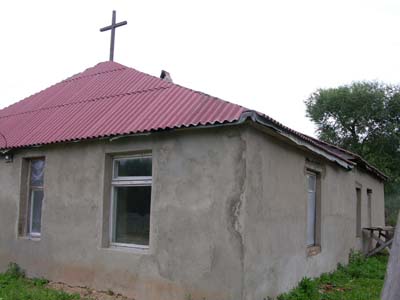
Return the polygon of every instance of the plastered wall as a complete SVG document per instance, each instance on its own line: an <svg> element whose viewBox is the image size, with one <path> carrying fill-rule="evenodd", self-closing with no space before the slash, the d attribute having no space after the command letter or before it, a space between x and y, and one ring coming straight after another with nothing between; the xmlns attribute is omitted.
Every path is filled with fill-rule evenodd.
<svg viewBox="0 0 400 300"><path fill-rule="evenodd" d="M367 226L367 188L373 190L372 203L372 226L384 225L384 206L383 183L364 173L356 170L347 171L304 150L299 150L272 136L249 127L245 134L247 142L246 198L245 221L245 299L261 299L266 296L275 296L293 287L305 276L312 277L335 269L338 263L347 263L350 250L362 250L362 238L356 238L356 186L362 186L362 227ZM307 183L305 173L306 168L320 172L321 198L320 225L320 253L310 256L307 250L306 239L307 199Z"/></svg>
<svg viewBox="0 0 400 300"><path fill-rule="evenodd" d="M38 276L75 285L85 285L102 290L110 289L141 300L173 300L186 299L189 295L194 299L262 299L268 296L274 296L292 287L304 276L313 276L334 269L338 262L346 263L350 249L361 249L363 242L355 237L355 181L362 185L363 225L367 223L366 202L366 188L373 189L373 225L384 225L383 184L365 173L343 169L249 126L234 126L214 129L199 129L109 140L63 144L16 151L13 164L0 161L0 228L0 271L4 271L9 261L17 262L31 276ZM150 249L146 251L120 248L109 248L108 233L111 157L118 154L137 153L151 151L153 159L153 178L151 212ZM39 242L18 235L18 216L23 182L22 159L36 156L46 156L45 197L42 214L42 235ZM306 159L312 159L321 169L321 252L309 258L306 247Z"/></svg>
<svg viewBox="0 0 400 300"><path fill-rule="evenodd" d="M110 289L138 299L155 300L185 299L189 294L195 299L205 297L209 299L234 299L241 294L243 250L234 214L244 189L245 142L241 136L240 130L218 130L198 131L125 138L113 141L86 142L64 145L58 145L15 152L14 163L0 162L1 199L0 204L0 271L4 270L9 262L14 261L27 270L28 276L41 276L75 285L86 285L102 290ZM107 155L136 152L151 151L153 158L153 183L152 192L150 249L146 251L119 248L114 249L102 244L106 229L102 225L109 220L105 204L109 199L107 188ZM40 242L17 236L17 228L22 159L36 156L46 156L45 179L45 197L42 213L42 234Z"/></svg>

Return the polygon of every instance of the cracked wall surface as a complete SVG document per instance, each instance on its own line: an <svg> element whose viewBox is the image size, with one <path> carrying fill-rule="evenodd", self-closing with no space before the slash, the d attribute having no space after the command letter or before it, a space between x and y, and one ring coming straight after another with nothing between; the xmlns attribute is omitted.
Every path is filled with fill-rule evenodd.
<svg viewBox="0 0 400 300"><path fill-rule="evenodd" d="M350 248L361 249L361 240L355 238L355 181L362 185L362 223L366 224L366 188L373 189L373 225L383 225L384 218L383 201L383 183L360 171L347 171L266 132L262 132L246 125L240 126L187 130L123 138L112 141L104 140L56 145L16 151L13 164L0 161L0 271L4 270L10 261L17 262L31 276L42 277L75 285L84 285L103 290L110 289L141 300L184 300L190 295L193 300L256 300L274 296L292 287L304 276L313 276L334 269L338 262L346 263ZM108 247L109 186L110 155L152 151L153 163L153 184L152 189L150 250L145 253L129 249L112 249ZM42 155L46 156L45 185L45 198L42 216L42 238L38 242L17 236L19 200L22 158ZM306 232L306 208L307 198L305 172L307 160L312 161L323 170L322 191L321 254L308 258L305 244Z"/></svg>
<svg viewBox="0 0 400 300"><path fill-rule="evenodd" d="M106 141L86 142L16 151L13 164L0 163L0 182L1 188L0 217L0 271L4 270L10 261L16 261L31 276L38 276L77 285L86 285L102 290L110 289L141 300L184 299L188 294L194 299L236 299L242 298L243 272L242 204L244 190L245 142L241 136L242 128L237 127L206 130L193 130L164 134L124 138L110 142ZM109 161L106 154L128 153L152 150L153 164L153 181L152 192L150 249L147 253L126 249L110 249L104 237L108 229L103 223L107 221L109 207L104 202L109 196L109 190L103 187ZM21 162L22 157L46 156L45 183L45 197L42 216L42 236L40 242L17 237L17 224Z"/></svg>
<svg viewBox="0 0 400 300"><path fill-rule="evenodd" d="M246 206L243 212L245 220L245 232L244 299L249 300L273 297L294 287L304 276L311 277L334 270L338 263L346 263L351 249L362 250L362 240L356 237L356 199L355 188L357 183L362 184L362 225L367 227L367 188L373 189L372 222L375 226L384 225L384 206L383 183L367 174L356 170L347 171L340 167L276 138L271 135L249 127L244 135L247 141ZM307 188L306 173L307 168L313 168L321 173L321 252L314 256L308 256L306 242L307 198ZM316 162L311 165L309 161Z"/></svg>

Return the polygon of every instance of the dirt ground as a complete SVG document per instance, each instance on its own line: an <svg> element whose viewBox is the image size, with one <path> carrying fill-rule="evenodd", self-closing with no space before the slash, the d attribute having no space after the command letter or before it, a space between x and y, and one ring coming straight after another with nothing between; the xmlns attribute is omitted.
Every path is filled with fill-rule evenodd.
<svg viewBox="0 0 400 300"><path fill-rule="evenodd" d="M72 294L76 293L80 295L81 299L96 300L136 300L132 298L128 298L124 296L119 294L115 294L114 292L110 291L97 291L86 287L82 287L72 286L59 282L50 282L47 286L52 289L63 291L67 293Z"/></svg>

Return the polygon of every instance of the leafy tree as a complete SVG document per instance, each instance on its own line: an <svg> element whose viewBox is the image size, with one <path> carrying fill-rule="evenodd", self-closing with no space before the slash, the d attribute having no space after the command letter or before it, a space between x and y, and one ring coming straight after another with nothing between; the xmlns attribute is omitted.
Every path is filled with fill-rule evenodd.
<svg viewBox="0 0 400 300"><path fill-rule="evenodd" d="M387 174L390 178L385 188L386 197L391 199L391 204L400 206L399 194L400 190L400 86L390 85L377 82L355 82L349 85L326 89L319 89L310 96L305 102L307 115L317 126L317 133L320 139L347 149L358 154Z"/></svg>

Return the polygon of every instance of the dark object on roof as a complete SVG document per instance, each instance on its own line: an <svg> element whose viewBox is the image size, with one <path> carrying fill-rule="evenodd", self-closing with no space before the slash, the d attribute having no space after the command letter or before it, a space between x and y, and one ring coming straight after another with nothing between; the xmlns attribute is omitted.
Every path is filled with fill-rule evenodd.
<svg viewBox="0 0 400 300"><path fill-rule="evenodd" d="M110 137L179 128L212 126L224 124L240 124L248 120L269 128L284 136L301 147L306 148L348 169L352 168L357 164L382 179L386 179L385 175L357 155L337 147L307 136L284 126L270 117L235 104L174 84L166 79L169 74L164 71L164 79L154 77L114 62L108 61L99 64L69 78L0 111L0 131L3 137L0 141L0 150L6 151L10 149L81 140Z"/></svg>
<svg viewBox="0 0 400 300"><path fill-rule="evenodd" d="M164 70L162 70L160 77L162 79L172 83L173 81L171 75L170 77L170 73Z"/></svg>

